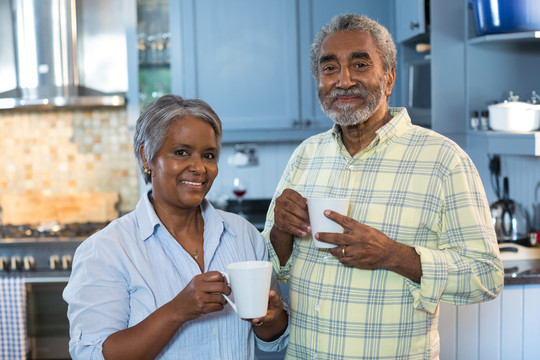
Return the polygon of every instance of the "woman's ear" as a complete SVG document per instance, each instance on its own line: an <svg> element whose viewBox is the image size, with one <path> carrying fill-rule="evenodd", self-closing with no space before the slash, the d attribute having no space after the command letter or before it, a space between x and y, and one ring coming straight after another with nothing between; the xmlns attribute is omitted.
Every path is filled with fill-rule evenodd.
<svg viewBox="0 0 540 360"><path fill-rule="evenodd" d="M139 153L142 160L143 165L146 170L148 167L148 163L145 156L144 148L144 144L142 144L139 149Z"/></svg>

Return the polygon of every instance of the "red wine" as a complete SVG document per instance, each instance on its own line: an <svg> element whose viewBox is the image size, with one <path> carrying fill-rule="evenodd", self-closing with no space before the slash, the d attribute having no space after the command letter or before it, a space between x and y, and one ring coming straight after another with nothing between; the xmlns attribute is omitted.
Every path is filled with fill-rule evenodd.
<svg viewBox="0 0 540 360"><path fill-rule="evenodd" d="M246 194L246 190L233 190L233 191L236 196L241 197L245 195Z"/></svg>

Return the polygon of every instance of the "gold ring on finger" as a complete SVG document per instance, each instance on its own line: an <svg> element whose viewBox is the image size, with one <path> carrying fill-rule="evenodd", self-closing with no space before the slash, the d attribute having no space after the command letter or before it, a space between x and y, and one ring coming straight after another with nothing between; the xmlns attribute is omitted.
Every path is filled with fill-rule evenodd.
<svg viewBox="0 0 540 360"><path fill-rule="evenodd" d="M345 250L346 246L342 246L342 257L345 257L346 255Z"/></svg>

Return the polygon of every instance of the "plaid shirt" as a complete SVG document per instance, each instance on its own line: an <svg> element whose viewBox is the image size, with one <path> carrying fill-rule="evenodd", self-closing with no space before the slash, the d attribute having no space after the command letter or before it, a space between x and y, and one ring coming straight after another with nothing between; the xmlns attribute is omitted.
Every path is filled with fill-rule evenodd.
<svg viewBox="0 0 540 360"><path fill-rule="evenodd" d="M367 148L351 157L342 142L339 127L305 140L294 152L284 172L269 209L263 235L270 250L269 256L281 281L290 281L291 330L287 359L437 359L439 355L438 301L461 305L481 302L495 298L503 288L503 270L485 192L475 166L463 150L452 141L430 130L412 125L406 109L390 109L393 119L377 131L377 136ZM319 250L313 246L310 233L304 238L295 237L292 256L282 268L268 238L274 222L275 198L286 188L294 189L305 197L345 197L351 200L348 216L381 231L394 240L415 248L420 256L423 274L420 284L387 270L364 270L344 266L326 250Z"/></svg>

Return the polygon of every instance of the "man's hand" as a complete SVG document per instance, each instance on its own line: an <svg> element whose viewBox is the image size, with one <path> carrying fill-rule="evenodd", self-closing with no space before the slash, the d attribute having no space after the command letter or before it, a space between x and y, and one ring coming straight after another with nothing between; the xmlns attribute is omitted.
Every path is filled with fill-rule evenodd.
<svg viewBox="0 0 540 360"><path fill-rule="evenodd" d="M281 232L290 234L302 237L307 235L311 231L311 227L309 225L309 218L307 204L307 200L304 198L297 192L291 189L285 189L280 196L276 199L274 211L274 219L275 223L274 228Z"/></svg>
<svg viewBox="0 0 540 360"><path fill-rule="evenodd" d="M362 269L386 269L395 272L411 279L416 282L420 282L422 273L420 257L416 252L414 248L401 244L391 239L380 231L376 229L361 223L351 218L330 210L325 210L325 216L341 225L344 229L344 233L317 233L316 238L319 240L339 245L338 247L330 249L330 253L339 259L342 264L346 266L356 267Z"/></svg>
<svg viewBox="0 0 540 360"><path fill-rule="evenodd" d="M309 218L306 199L302 197L299 193L291 189L285 189L280 196L276 199L274 211L274 225L270 233L270 237L272 245L280 261L281 265L285 264L291 255L293 246L293 239L295 235L302 237L307 235L311 230L309 223Z"/></svg>

